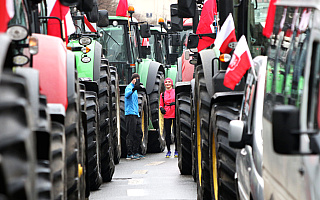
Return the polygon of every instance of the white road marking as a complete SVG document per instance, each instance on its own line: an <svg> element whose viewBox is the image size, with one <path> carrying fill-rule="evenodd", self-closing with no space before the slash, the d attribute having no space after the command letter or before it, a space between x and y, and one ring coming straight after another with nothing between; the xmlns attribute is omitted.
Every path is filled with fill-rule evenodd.
<svg viewBox="0 0 320 200"><path fill-rule="evenodd" d="M156 162L152 162L148 164L144 165L147 166L154 166L159 165L163 163L165 163L165 161L160 161Z"/></svg>
<svg viewBox="0 0 320 200"><path fill-rule="evenodd" d="M144 189L127 189L127 196L146 196L146 193Z"/></svg>
<svg viewBox="0 0 320 200"><path fill-rule="evenodd" d="M143 184L143 179L130 179L132 180L128 180L128 185L139 185Z"/></svg>
<svg viewBox="0 0 320 200"><path fill-rule="evenodd" d="M133 174L145 174L149 171L147 170L137 170L132 173Z"/></svg>

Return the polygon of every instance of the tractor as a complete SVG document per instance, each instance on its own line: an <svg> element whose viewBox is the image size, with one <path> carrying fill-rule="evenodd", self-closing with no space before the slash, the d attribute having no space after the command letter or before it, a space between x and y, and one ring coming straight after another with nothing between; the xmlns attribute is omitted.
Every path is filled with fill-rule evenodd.
<svg viewBox="0 0 320 200"><path fill-rule="evenodd" d="M197 52L196 45L188 43L188 47L192 53L193 58L190 62L196 65L194 72L194 79L189 87L191 88L190 106L191 120L191 135L192 141L188 140L181 140L180 146L192 146L188 151L192 156L192 172L194 177L197 182L198 193L198 199L236 199L236 183L234 178L236 171L236 157L237 149L230 147L228 140L228 129L230 121L238 118L243 95L246 75L243 77L233 91L223 85L224 76L229 63L225 61L219 61L220 51L214 47ZM255 3L247 1L235 2L231 1L217 1L220 27L231 12L234 16L237 36L238 40L244 34L249 41L249 47L253 56L258 55L263 51L263 44L264 40L258 40L259 32L263 30L260 23L255 23L255 18L254 13L259 13L261 9L254 10L255 7L260 8L257 2ZM181 1L178 1L178 17L193 17L193 26L196 27L198 15L197 3L202 5L202 1ZM210 35L197 35L189 37L188 41L192 42L202 37L206 37ZM214 33L209 37L216 37ZM181 91L189 91L182 88ZM191 54L186 53L186 57ZM190 173L190 166L188 170ZM193 5L188 7L187 5Z"/></svg>
<svg viewBox="0 0 320 200"><path fill-rule="evenodd" d="M139 106L139 113L141 117L142 130L143 134L141 137L140 154L146 154L148 148L148 152L160 152L164 150L165 144L164 135L163 135L161 115L159 111L159 102L160 92L164 90L162 83L164 79L164 68L162 64L150 59L143 59L142 56L140 37L144 38L151 37L149 24L141 24L140 27L144 27L139 31L139 24L132 16L131 18L118 16L109 16L109 25L99 27L99 33L104 34L100 41L101 41L103 47L106 51L103 53L108 60L111 66L115 66L117 70L120 90L120 116L121 120L120 124L121 128L121 156L126 157L126 135L124 108L124 92L125 88L130 82L131 75L136 72L140 74L140 81L143 85L141 90L138 92ZM129 7L129 13L133 14L134 10L134 7Z"/></svg>

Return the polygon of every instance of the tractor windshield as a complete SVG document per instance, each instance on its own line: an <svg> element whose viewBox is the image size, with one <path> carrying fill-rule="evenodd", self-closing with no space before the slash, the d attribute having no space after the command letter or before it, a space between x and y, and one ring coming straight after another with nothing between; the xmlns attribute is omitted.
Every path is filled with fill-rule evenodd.
<svg viewBox="0 0 320 200"><path fill-rule="evenodd" d="M110 62L120 62L127 63L128 61L127 51L126 46L126 41L125 39L126 35L124 29L124 25L116 25L118 26L109 25L108 27L104 28L103 29L103 36L100 40L103 46L103 49L106 49L106 57L109 61Z"/></svg>

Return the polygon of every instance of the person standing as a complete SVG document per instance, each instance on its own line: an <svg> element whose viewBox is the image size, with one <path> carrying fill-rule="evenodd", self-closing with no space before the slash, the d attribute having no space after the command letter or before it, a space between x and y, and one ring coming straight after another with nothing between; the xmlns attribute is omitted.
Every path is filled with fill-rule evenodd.
<svg viewBox="0 0 320 200"><path fill-rule="evenodd" d="M161 112L164 116L164 128L166 135L165 140L166 138L166 144L168 152L167 152L166 156L167 158L171 157L171 151L170 147L171 141L171 127L173 124L174 136L175 150L174 157L178 157L177 144L176 134L175 109L175 89L173 89L173 82L171 78L166 78L164 82L165 87L166 89L164 93L161 93L160 98L160 110Z"/></svg>
<svg viewBox="0 0 320 200"><path fill-rule="evenodd" d="M138 153L142 138L141 121L138 109L139 109L138 100L138 94L137 92L140 88L140 78L139 74L135 73L133 75L132 73L131 81L128 85L125 90L125 121L127 132L126 142L127 148L127 159L133 160L137 160L143 158L144 158L144 156Z"/></svg>

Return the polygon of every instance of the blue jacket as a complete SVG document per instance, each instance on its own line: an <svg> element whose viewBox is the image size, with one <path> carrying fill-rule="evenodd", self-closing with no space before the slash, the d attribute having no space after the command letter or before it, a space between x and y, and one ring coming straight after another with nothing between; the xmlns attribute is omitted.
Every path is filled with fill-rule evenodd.
<svg viewBox="0 0 320 200"><path fill-rule="evenodd" d="M132 92L133 87L134 89L134 85L135 84L131 83L126 87L125 92L125 115L138 115L136 116L140 117L138 109L139 108L138 103L138 95L137 91Z"/></svg>

